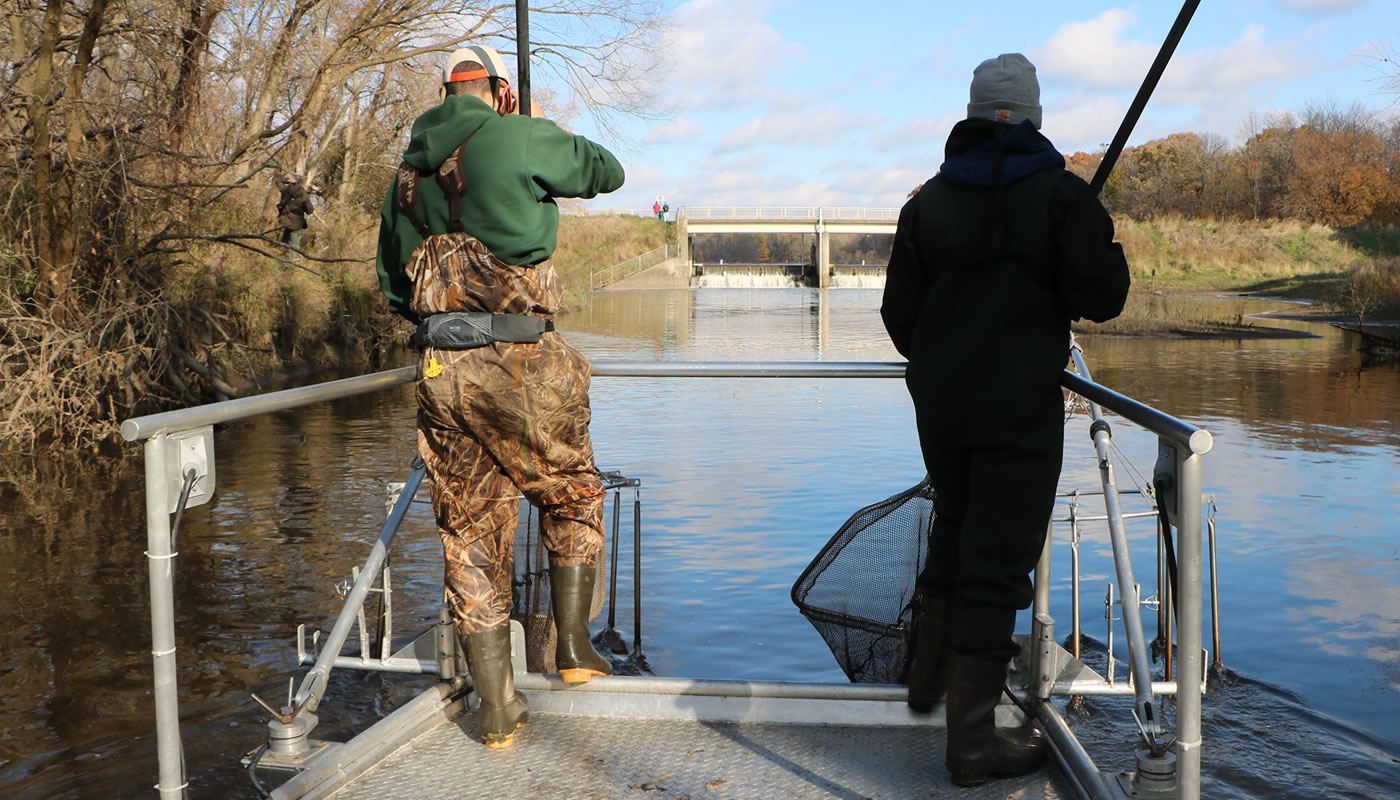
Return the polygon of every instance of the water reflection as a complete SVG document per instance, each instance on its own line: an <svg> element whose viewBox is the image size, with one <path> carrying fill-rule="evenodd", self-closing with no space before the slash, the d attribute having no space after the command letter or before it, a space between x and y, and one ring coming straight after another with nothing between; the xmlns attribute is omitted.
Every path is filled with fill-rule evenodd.
<svg viewBox="0 0 1400 800"><path fill-rule="evenodd" d="M1363 360L1350 336L1321 325L1268 321L1314 334L1313 338L1238 341L1092 338L1082 340L1096 379L1212 430L1218 445L1207 461L1207 488L1218 500L1225 662L1237 673L1274 686L1386 752L1400 751L1400 662L1394 655L1400 636L1400 505L1400 364ZM594 434L599 465L643 480L645 649L658 673L694 677L842 680L833 658L787 598L791 583L828 537L858 508L906 489L923 475L907 393L895 380L598 379L593 382ZM293 633L298 622L328 625L339 605L332 588L362 561L384 517L384 484L403 479L414 447L412 394L404 390L250 420L217 432L220 483L215 501L187 513L177 573L180 684L191 781L212 796L251 796L231 757L260 743L263 718L246 693L281 698L293 673ZM145 793L155 774L140 464L82 469L56 463L6 461L0 477L0 613L5 681L0 695L0 794L39 798ZM897 361L878 318L879 290L715 289L599 293L591 307L560 324L593 359ZM396 597L401 631L423 624L440 594L440 551L426 507L415 506L394 553ZM362 726L416 685L411 681L336 675L319 736ZM1105 532L1085 529L1085 631L1102 630L1094 610L1113 571ZM1070 421L1064 487L1098 487L1084 418ZM1149 470L1157 452L1154 438L1114 419L1115 442L1138 474ZM1222 762L1212 797L1277 796L1229 776L1239 765ZM1053 612L1068 632L1068 559L1061 531ZM1132 527L1139 579L1150 584L1151 525ZM1365 786L1400 785L1398 768L1352 763ZM624 541L619 619L630 625L630 561ZM1221 694L1235 720L1248 732L1249 704ZM1344 768L1351 750L1319 746ZM1241 301L1242 315L1272 306ZM1241 751L1240 742L1220 742L1220 752Z"/></svg>

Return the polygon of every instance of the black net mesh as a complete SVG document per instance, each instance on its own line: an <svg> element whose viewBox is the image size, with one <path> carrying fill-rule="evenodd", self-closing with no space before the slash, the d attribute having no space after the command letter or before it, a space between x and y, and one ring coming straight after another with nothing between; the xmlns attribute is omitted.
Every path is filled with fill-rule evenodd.
<svg viewBox="0 0 1400 800"><path fill-rule="evenodd" d="M915 585L927 558L929 530L933 519L933 490L926 480L913 488L856 512L814 558L792 588L793 601L821 635L852 683L902 683L915 611Z"/></svg>

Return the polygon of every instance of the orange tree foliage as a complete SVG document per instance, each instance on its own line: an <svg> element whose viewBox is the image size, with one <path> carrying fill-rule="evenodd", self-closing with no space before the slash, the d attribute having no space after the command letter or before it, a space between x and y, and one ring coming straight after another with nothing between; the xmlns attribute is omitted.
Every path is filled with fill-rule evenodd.
<svg viewBox="0 0 1400 800"><path fill-rule="evenodd" d="M1392 177L1386 174L1386 152L1382 140L1372 132L1359 130L1328 132L1303 127L1292 136L1293 174L1279 197L1278 208L1282 215L1337 226L1355 225L1368 220L1388 195L1393 194Z"/></svg>
<svg viewBox="0 0 1400 800"><path fill-rule="evenodd" d="M1103 191L1103 201L1112 212L1140 219L1164 215L1241 219L1288 218L1331 225L1400 224L1400 116L1383 123L1362 111L1312 110L1301 120L1290 115L1280 116L1233 148L1217 136L1179 133L1125 149ZM1066 168L1090 180L1104 154L1076 153L1066 157Z"/></svg>

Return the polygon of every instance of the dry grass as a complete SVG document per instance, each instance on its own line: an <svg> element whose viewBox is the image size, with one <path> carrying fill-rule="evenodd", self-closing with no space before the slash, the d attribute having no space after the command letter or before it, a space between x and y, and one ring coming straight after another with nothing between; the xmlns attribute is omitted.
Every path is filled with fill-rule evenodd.
<svg viewBox="0 0 1400 800"><path fill-rule="evenodd" d="M1350 307L1349 311L1361 319L1379 318L1393 320L1400 319L1400 257L1380 258L1356 268L1351 272L1345 292L1345 298Z"/></svg>
<svg viewBox="0 0 1400 800"><path fill-rule="evenodd" d="M1154 288L1184 287L1199 288L1227 288L1251 281L1303 274L1349 271L1370 261L1366 254L1349 244L1345 233L1327 226L1290 221L1246 222L1168 218L1139 222L1126 219L1117 220L1117 239L1122 243L1136 278Z"/></svg>
<svg viewBox="0 0 1400 800"><path fill-rule="evenodd" d="M1258 335L1259 330L1251 320L1245 318L1226 305L1216 302L1203 302L1198 297L1157 293L1134 289L1129 295L1122 314L1106 323L1077 323L1073 325L1074 330L1081 333L1135 336L1201 336L1244 337Z"/></svg>
<svg viewBox="0 0 1400 800"><path fill-rule="evenodd" d="M557 248L554 257L554 264L566 288L570 305L578 305L585 301L590 284L589 276L594 271L609 267L666 244L673 231L672 225L660 220L632 216L598 217L566 217L561 217Z"/></svg>

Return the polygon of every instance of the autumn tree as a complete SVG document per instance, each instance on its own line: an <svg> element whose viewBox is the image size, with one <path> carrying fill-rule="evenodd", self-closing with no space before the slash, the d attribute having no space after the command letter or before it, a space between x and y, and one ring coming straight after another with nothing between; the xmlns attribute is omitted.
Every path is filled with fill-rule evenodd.
<svg viewBox="0 0 1400 800"><path fill-rule="evenodd" d="M11 0L0 36L7 63L0 71L0 304L0 417L13 422L31 413L96 406L108 417L213 393L218 372L199 351L229 336L214 330L217 305L187 287L170 295L171 274L194 271L230 252L254 252L281 260L280 243L265 236L276 176L295 172L325 186L327 202L375 207L384 191L411 119L434 101L441 51L469 41L490 41L510 56L515 3L452 3L441 0L179 0L161 5L135 0ZM658 0L553 0L531 8L535 81L565 91L606 129L618 115L654 115L661 8ZM36 401L36 393L53 384L55 369L75 373L87 388ZM309 256L295 268L310 271L315 263L366 262L371 250Z"/></svg>
<svg viewBox="0 0 1400 800"><path fill-rule="evenodd" d="M1292 133L1293 176L1277 200L1280 215L1338 226L1353 225L1367 220L1389 193L1386 150L1375 119L1363 109L1355 106L1344 110L1331 107L1313 107L1305 113L1302 125Z"/></svg>

